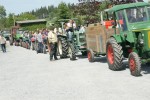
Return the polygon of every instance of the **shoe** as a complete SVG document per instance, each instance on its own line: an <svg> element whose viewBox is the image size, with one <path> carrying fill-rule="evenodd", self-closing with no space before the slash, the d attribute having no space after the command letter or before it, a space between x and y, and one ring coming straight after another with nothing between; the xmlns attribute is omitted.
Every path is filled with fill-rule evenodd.
<svg viewBox="0 0 150 100"><path fill-rule="evenodd" d="M50 61L52 61L54 59L50 57Z"/></svg>
<svg viewBox="0 0 150 100"><path fill-rule="evenodd" d="M58 60L58 58L55 58L55 60Z"/></svg>
<svg viewBox="0 0 150 100"><path fill-rule="evenodd" d="M51 62L53 59L50 59Z"/></svg>

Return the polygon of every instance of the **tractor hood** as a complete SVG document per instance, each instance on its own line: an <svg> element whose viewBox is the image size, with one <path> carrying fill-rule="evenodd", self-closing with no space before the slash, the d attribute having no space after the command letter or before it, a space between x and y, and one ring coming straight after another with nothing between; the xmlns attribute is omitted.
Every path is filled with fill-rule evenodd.
<svg viewBox="0 0 150 100"><path fill-rule="evenodd" d="M129 30L134 31L139 31L146 30L150 30L150 22L145 22L143 23L130 24L129 26Z"/></svg>

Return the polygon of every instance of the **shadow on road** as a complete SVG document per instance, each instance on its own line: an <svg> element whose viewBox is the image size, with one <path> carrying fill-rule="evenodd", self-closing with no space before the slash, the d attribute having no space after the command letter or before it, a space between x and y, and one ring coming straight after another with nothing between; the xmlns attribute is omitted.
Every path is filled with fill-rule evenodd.
<svg viewBox="0 0 150 100"><path fill-rule="evenodd" d="M79 55L76 56L80 59L84 59L88 57L87 56Z"/></svg>
<svg viewBox="0 0 150 100"><path fill-rule="evenodd" d="M142 71L144 71L143 74L150 74L150 63L149 65L147 64L143 64L142 67Z"/></svg>
<svg viewBox="0 0 150 100"><path fill-rule="evenodd" d="M141 66L141 70L143 73L144 74L150 74L150 64L142 64ZM106 56L102 56L100 57L95 57L95 61L94 62L107 63L107 61ZM124 70L127 69L129 69L128 62L128 61L129 60L125 59L124 58L123 63ZM88 57L83 57L86 58ZM82 57L82 56L81 55L81 57ZM87 60L88 60L88 59L87 58Z"/></svg>
<svg viewBox="0 0 150 100"><path fill-rule="evenodd" d="M141 74L150 74L150 63L149 65L147 64L142 64L141 66L141 70L143 73ZM124 67L129 69L128 62L128 60L124 60L123 63L123 65Z"/></svg>
<svg viewBox="0 0 150 100"><path fill-rule="evenodd" d="M95 57L95 62L106 63L107 63L107 60L105 56L100 56L102 57Z"/></svg>

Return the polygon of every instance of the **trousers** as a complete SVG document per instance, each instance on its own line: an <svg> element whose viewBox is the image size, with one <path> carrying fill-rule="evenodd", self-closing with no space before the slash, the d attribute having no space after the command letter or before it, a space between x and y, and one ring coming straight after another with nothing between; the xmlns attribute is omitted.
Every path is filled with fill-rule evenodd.
<svg viewBox="0 0 150 100"><path fill-rule="evenodd" d="M3 52L6 52L6 44L1 44L1 48Z"/></svg>
<svg viewBox="0 0 150 100"><path fill-rule="evenodd" d="M57 43L50 43L50 50L51 48L50 55L50 60L52 60L54 56L55 61L56 59L57 61Z"/></svg>

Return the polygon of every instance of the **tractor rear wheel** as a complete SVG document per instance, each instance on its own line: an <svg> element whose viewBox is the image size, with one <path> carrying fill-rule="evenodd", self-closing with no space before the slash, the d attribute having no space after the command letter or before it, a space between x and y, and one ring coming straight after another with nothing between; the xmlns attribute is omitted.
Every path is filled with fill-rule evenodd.
<svg viewBox="0 0 150 100"><path fill-rule="evenodd" d="M76 51L74 45L70 43L69 46L69 52L68 50L69 54L70 60L76 60Z"/></svg>
<svg viewBox="0 0 150 100"><path fill-rule="evenodd" d="M136 54L138 53L132 52L129 54L129 66L131 74L131 75L136 76L140 76L141 74L141 62L139 56Z"/></svg>
<svg viewBox="0 0 150 100"><path fill-rule="evenodd" d="M87 54L89 62L94 62L94 53L92 49L89 49L88 52L88 54Z"/></svg>
<svg viewBox="0 0 150 100"><path fill-rule="evenodd" d="M107 42L106 49L106 55L109 68L110 69L115 71L120 70L124 69L123 68L123 62L122 64L123 58L123 54L122 47L118 44L114 38L110 38Z"/></svg>
<svg viewBox="0 0 150 100"><path fill-rule="evenodd" d="M60 58L67 58L68 52L68 44L66 39L64 38L59 38L58 41L58 53L60 56Z"/></svg>

